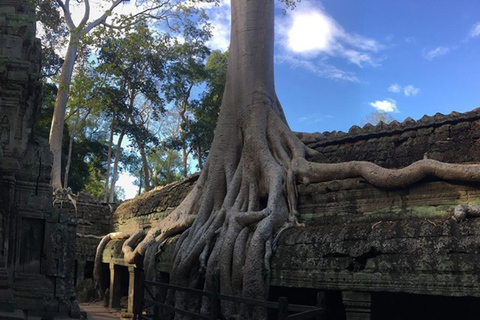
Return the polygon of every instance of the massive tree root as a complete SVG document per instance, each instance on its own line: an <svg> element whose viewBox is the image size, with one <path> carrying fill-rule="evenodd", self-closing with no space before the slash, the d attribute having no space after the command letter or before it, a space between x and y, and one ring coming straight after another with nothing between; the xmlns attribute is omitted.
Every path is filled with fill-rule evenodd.
<svg viewBox="0 0 480 320"><path fill-rule="evenodd" d="M337 164L324 164L310 163L306 159L315 152L306 147L298 136L289 129L276 95L273 83L273 24L274 7L273 0L236 0L231 2L232 10L232 38L230 47L226 86L214 139L208 159L196 184L188 196L171 214L156 225L145 235L141 231L132 234L123 247L125 262L134 263L142 260L148 278L154 277L155 256L161 249L162 244L170 237L181 234L177 239L170 279L173 284L210 289L218 289L221 293L261 299L267 299L269 284L270 260L275 240L282 231L297 224L297 199L296 184L362 176L374 185L382 187L402 187L430 175L445 179L480 181L480 165L449 165L426 159L400 170L388 170L366 162L352 162ZM222 303L221 311L224 316L232 316L237 314L246 319L262 319L266 313L230 303ZM198 301L178 293L170 295L171 302L179 307L208 311L208 300Z"/></svg>
<svg viewBox="0 0 480 320"><path fill-rule="evenodd" d="M123 248L127 262L133 263L139 256L143 256L148 276L153 276L154 257L163 241L174 235L182 233L177 242L171 274L172 283L183 286L202 287L210 291L218 283L220 293L265 299L268 292L269 262L275 235L286 227L296 225L296 184L358 177L362 177L375 186L387 188L407 186L427 176L450 180L480 181L480 165L447 164L427 159L421 160L403 169L385 169L371 163L357 161L335 164L310 163L305 158L314 152L306 147L285 123L277 100L256 92L252 100L251 112L244 126L234 126L234 136L231 129L226 130L228 134L219 140L194 189L181 205L147 234L145 238L136 246L142 236L141 232L133 233ZM221 310L224 315L242 314L244 318L261 318L263 314L252 314L255 310L248 310L231 303L224 303ZM185 308L198 307L198 301L191 301L183 295L177 294L173 299L177 306ZM202 310L206 313L209 307L208 301L203 301Z"/></svg>

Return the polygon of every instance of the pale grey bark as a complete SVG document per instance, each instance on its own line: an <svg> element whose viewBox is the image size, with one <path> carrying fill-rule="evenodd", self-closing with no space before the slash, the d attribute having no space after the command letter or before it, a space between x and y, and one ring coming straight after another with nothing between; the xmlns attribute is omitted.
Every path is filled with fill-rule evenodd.
<svg viewBox="0 0 480 320"><path fill-rule="evenodd" d="M68 90L70 86L73 70L78 49L78 45L80 36L77 32L73 32L70 37L70 41L67 50L59 79L59 86L54 108L54 112L52 120L49 138L50 149L53 155L53 160L51 178L51 183L54 189L62 189L61 176L61 163L62 147L63 131L65 119L66 108L68 97Z"/></svg>

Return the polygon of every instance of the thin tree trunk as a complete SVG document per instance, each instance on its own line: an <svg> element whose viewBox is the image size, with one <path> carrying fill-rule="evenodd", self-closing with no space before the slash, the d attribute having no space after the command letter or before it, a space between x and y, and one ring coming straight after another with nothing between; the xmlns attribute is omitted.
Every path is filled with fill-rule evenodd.
<svg viewBox="0 0 480 320"><path fill-rule="evenodd" d="M145 148L141 140L135 135L134 136L137 144L138 150L141 156L142 162L142 169L144 181L144 187L145 191L147 191L151 190L150 179L149 172L148 161L146 153Z"/></svg>
<svg viewBox="0 0 480 320"><path fill-rule="evenodd" d="M142 191L142 185L143 181L142 176L142 168L139 173L139 186L138 195L140 195Z"/></svg>
<svg viewBox="0 0 480 320"><path fill-rule="evenodd" d="M113 169L111 185L109 202L112 203L114 202L115 190L115 186L117 178L118 170L118 166L121 155L121 147L124 135L125 135L125 130L123 127L122 130L119 136L117 143L117 148L115 152L115 157Z"/></svg>
<svg viewBox="0 0 480 320"><path fill-rule="evenodd" d="M185 130L183 125L181 125L180 128L181 139L182 145L182 158L183 162L182 171L183 177L186 178L188 173L187 170L187 161L188 156L186 143ZM188 126L189 124L188 120L185 115L187 103L186 102L186 98L184 98L183 100L182 98L181 108L179 111L179 115L184 125Z"/></svg>
<svg viewBox="0 0 480 320"><path fill-rule="evenodd" d="M185 140L186 139L182 138L182 173L184 178L186 178L188 174L187 163L188 157L188 153L187 153ZM183 137L183 132L182 135Z"/></svg>
<svg viewBox="0 0 480 320"><path fill-rule="evenodd" d="M59 79L59 85L55 103L49 139L50 149L53 156L53 161L51 175L51 184L54 189L62 189L61 176L62 150L63 131L65 119L66 107L68 98L68 94L78 49L80 35L76 32L72 32L62 68Z"/></svg>
<svg viewBox="0 0 480 320"><path fill-rule="evenodd" d="M107 203L109 192L109 186L110 174L111 160L113 143L114 131L115 117L115 113L114 111L112 118L111 126L110 129L109 144L107 158L107 166L105 178L104 195L103 201Z"/></svg>
<svg viewBox="0 0 480 320"><path fill-rule="evenodd" d="M201 170L203 169L202 152L200 145L197 145L197 153L199 169Z"/></svg>
<svg viewBox="0 0 480 320"><path fill-rule="evenodd" d="M171 166L173 154L173 150L174 149L170 148L168 154L167 160L167 164L166 168L167 168L166 180L166 184L168 184L172 182L173 181L173 177L171 169Z"/></svg>

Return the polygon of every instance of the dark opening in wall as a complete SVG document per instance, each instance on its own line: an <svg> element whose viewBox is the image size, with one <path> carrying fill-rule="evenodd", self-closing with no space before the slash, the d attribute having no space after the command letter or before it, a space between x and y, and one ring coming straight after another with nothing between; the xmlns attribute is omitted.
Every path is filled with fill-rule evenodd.
<svg viewBox="0 0 480 320"><path fill-rule="evenodd" d="M317 293L321 291L325 292L326 296L327 316L327 320L345 320L345 311L342 300L341 291L328 291L309 288L294 288L284 287L270 286L269 301L277 301L281 297L286 297L289 304L296 304L316 306L317 304ZM270 314L269 319L276 319L276 314Z"/></svg>
<svg viewBox="0 0 480 320"><path fill-rule="evenodd" d="M129 267L117 265L116 268L115 272L119 272L120 284L121 293L122 297L127 297L128 295L129 281L129 273L128 268Z"/></svg>
<svg viewBox="0 0 480 320"><path fill-rule="evenodd" d="M110 282L110 273L109 264L107 263L102 263L101 266L101 278L100 276L101 283L100 281L101 291L103 295L108 288L109 290Z"/></svg>
<svg viewBox="0 0 480 320"><path fill-rule="evenodd" d="M85 263L84 274L84 278L87 279L93 279L94 265L94 261L86 261Z"/></svg>
<svg viewBox="0 0 480 320"><path fill-rule="evenodd" d="M469 320L477 319L480 312L480 298L470 297L455 297L424 295L420 295L401 293L388 293L382 292L380 293L372 293L372 320L381 320L385 319L392 320L423 320L427 319L444 320Z"/></svg>
<svg viewBox="0 0 480 320"><path fill-rule="evenodd" d="M22 217L21 223L19 259L18 266L16 270L18 272L33 274L39 274L41 270L41 265L43 253L45 226L45 221L46 220L26 217Z"/></svg>

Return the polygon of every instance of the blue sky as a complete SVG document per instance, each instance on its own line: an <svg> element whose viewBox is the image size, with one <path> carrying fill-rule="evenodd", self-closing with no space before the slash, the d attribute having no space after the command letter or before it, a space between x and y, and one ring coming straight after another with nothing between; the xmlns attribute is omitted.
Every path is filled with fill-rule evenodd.
<svg viewBox="0 0 480 320"><path fill-rule="evenodd" d="M464 112L480 107L480 0L302 0L295 10L282 14L283 4L277 0L275 51L275 74L276 90L292 130L305 132L346 131L353 125L360 125L367 116L376 110L386 111L395 119L402 122L407 116L417 120L426 115L433 115L438 112L448 114L453 111ZM208 43L212 49L227 50L230 40L230 0L220 0L220 5L203 4L214 27L214 38ZM127 198L133 197L137 189L132 183L134 178L122 173L118 184L125 189ZM131 5L124 5L121 10L133 10Z"/></svg>
<svg viewBox="0 0 480 320"><path fill-rule="evenodd" d="M408 117L419 120L424 114L433 115L438 112L447 114L453 111L464 112L480 107L480 0L437 1L423 0L384 1L380 0L361 1L355 0L302 0L295 10L282 14L282 3L277 3L275 51L275 75L276 89L291 128L296 131L318 132L338 130L346 131L353 125L359 125L366 116L377 109L389 112L394 119L401 121ZM227 49L229 41L229 1L223 1L221 5L207 10L215 27L211 48Z"/></svg>

